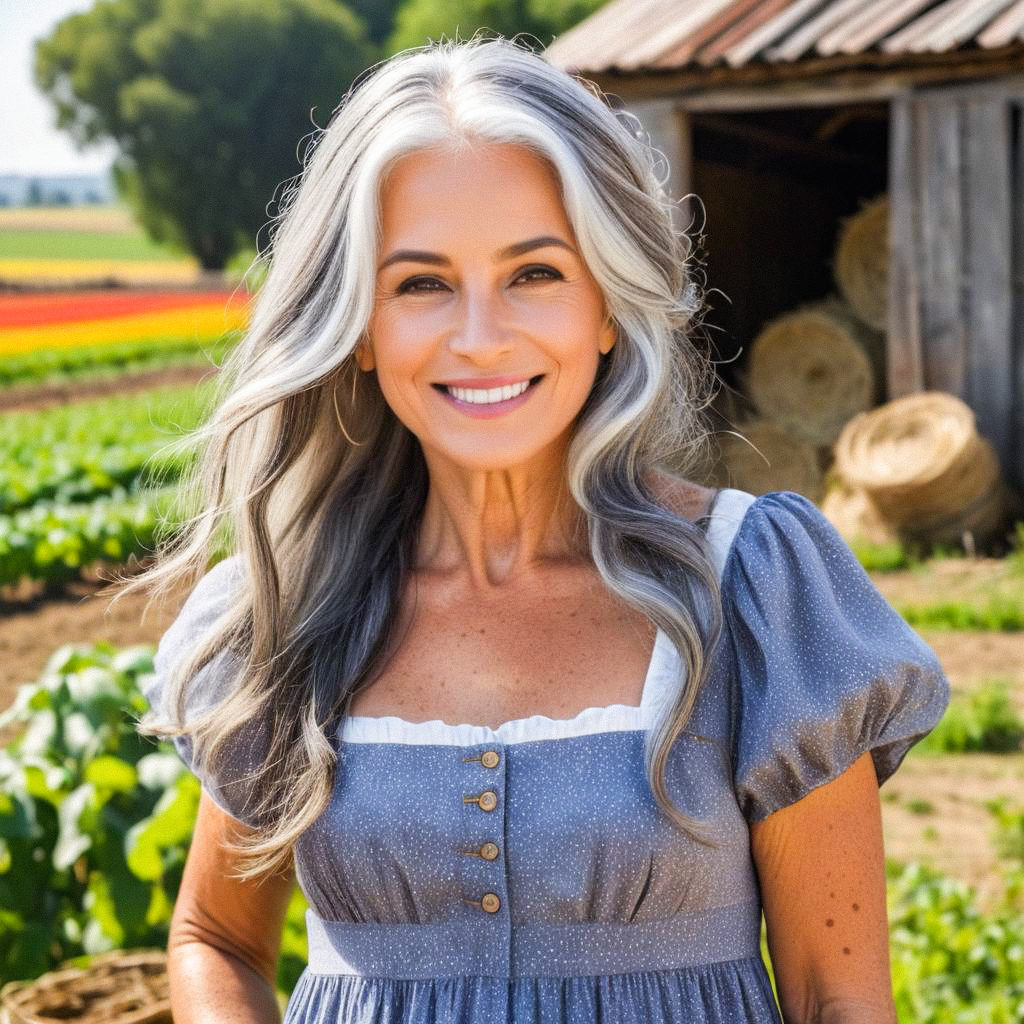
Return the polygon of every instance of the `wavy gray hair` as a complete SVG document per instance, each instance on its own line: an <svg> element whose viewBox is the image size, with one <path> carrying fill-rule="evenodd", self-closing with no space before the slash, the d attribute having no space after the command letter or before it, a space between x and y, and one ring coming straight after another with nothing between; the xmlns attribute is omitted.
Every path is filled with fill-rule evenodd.
<svg viewBox="0 0 1024 1024"><path fill-rule="evenodd" d="M704 843L698 824L670 804L664 778L667 753L689 719L722 625L718 582L702 530L656 497L651 474L668 460L681 472L706 457L710 434L703 415L715 383L713 364L691 341L701 296L688 237L676 229L658 158L635 116L614 107L597 88L560 70L515 40L476 37L407 50L375 66L356 82L304 154L302 172L284 188L280 214L272 220L270 249L256 260L267 273L253 300L249 328L221 368L213 413L187 440L201 455L182 483L184 527L159 546L154 564L122 588L162 592L181 579L197 580L223 544L247 579L203 642L176 666L170 688L177 722L144 718L138 730L146 735L181 736L189 681L227 651L233 680L224 699L188 723L202 770L226 762L232 738L260 736L260 757L244 788L246 805L260 828L238 838L242 879L284 868L297 839L326 808L339 767L337 732L353 692L381 669L393 644L398 601L414 559L413 547L429 481L419 442L392 412L370 374L358 373L353 353L373 313L378 248L379 186L392 164L411 152L483 142L525 146L553 166L581 253L603 293L619 334L577 419L568 454L568 487L584 514L590 555L608 587L662 628L679 652L685 675L677 700L647 737L644 762L654 796L672 820ZM335 402L339 412L355 443L339 434Z"/></svg>

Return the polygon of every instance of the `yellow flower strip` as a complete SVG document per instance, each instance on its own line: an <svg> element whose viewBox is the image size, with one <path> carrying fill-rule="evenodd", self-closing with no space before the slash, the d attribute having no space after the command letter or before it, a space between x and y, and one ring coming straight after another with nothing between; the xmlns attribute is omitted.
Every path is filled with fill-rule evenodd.
<svg viewBox="0 0 1024 1024"><path fill-rule="evenodd" d="M58 349L144 339L152 337L170 337L193 338L198 342L217 338L227 331L245 326L247 318L245 306L228 304L225 300L187 308L128 316L88 320L77 323L0 329L0 355L12 355L47 349Z"/></svg>
<svg viewBox="0 0 1024 1024"><path fill-rule="evenodd" d="M88 281L110 278L136 283L194 282L199 276L198 264L185 260L139 260L11 259L0 260L0 279L23 281L69 282Z"/></svg>

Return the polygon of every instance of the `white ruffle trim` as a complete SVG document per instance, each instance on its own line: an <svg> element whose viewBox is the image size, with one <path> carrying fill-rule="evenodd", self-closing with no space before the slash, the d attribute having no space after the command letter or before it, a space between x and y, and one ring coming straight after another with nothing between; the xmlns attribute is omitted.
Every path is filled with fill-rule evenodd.
<svg viewBox="0 0 1024 1024"><path fill-rule="evenodd" d="M642 691L641 704L637 706L621 704L587 708L569 719L554 719L540 714L507 721L496 728L466 723L450 724L438 719L412 723L397 716L346 715L339 730L342 742L470 746L487 743L509 744L576 737L599 733L648 729L670 704L682 685L680 658L668 638L659 627ZM723 488L716 499L707 528L707 536L720 580L731 544L746 511L755 499L753 494L734 488Z"/></svg>

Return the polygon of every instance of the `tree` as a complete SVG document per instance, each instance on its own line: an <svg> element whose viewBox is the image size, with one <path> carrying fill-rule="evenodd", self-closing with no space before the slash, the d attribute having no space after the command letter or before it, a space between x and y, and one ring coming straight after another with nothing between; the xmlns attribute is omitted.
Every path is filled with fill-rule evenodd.
<svg viewBox="0 0 1024 1024"><path fill-rule="evenodd" d="M430 39L439 39L442 34L454 39L457 30L459 38L467 38L482 27L509 37L524 31L537 39L523 39L537 50L549 45L555 36L577 23L603 5L606 0L406 0L397 12L394 29L386 46L389 53L424 44Z"/></svg>
<svg viewBox="0 0 1024 1024"><path fill-rule="evenodd" d="M151 236L193 253L205 269L222 269L235 251L253 244L276 188L301 170L297 147L302 139L325 124L355 76L376 58L362 20L335 0L99 0L91 10L61 20L51 36L36 45L36 82L56 103L58 123L82 145L113 138L120 151L112 169L117 188Z"/></svg>
<svg viewBox="0 0 1024 1024"><path fill-rule="evenodd" d="M364 21L370 40L379 45L384 44L393 28L396 11L401 4L401 0L348 0L347 6L359 16Z"/></svg>

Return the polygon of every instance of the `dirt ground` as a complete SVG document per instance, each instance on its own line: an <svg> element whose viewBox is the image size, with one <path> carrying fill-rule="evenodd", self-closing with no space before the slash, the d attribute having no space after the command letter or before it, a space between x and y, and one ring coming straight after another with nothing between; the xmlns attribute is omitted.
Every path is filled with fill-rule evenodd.
<svg viewBox="0 0 1024 1024"><path fill-rule="evenodd" d="M923 860L978 888L982 901L995 896L998 890L998 860L992 841L994 821L983 802L1003 794L1014 806L1024 804L1024 755L966 755L931 757L911 753L883 789L883 818L887 855L902 860ZM170 595L162 604L154 600L144 617L145 595L130 595L113 604L97 595L101 581L78 583L59 599L44 600L26 590L0 607L0 707L8 707L19 684L36 678L54 649L62 644L105 640L118 646L157 642L184 599L185 592ZM956 697L992 678L1008 680L1016 703L1024 715L1024 633L921 630L922 635L940 657ZM909 572L872 575L888 599L900 602L935 594L935 580ZM0 744L13 736L0 734ZM989 581L994 567L988 566Z"/></svg>
<svg viewBox="0 0 1024 1024"><path fill-rule="evenodd" d="M72 380L66 383L0 390L0 412L39 410L69 403L143 391L159 387L191 384L218 372L210 365L172 367L84 380Z"/></svg>

